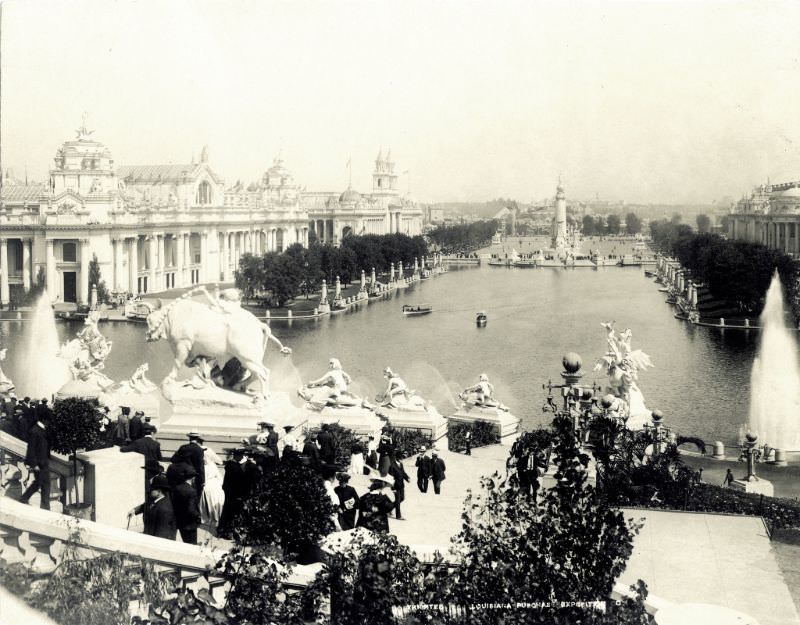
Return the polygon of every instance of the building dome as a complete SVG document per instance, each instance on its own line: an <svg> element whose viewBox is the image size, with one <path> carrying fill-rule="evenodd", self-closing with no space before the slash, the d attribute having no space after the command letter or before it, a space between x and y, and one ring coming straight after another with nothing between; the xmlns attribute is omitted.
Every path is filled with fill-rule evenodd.
<svg viewBox="0 0 800 625"><path fill-rule="evenodd" d="M339 202L342 203L357 202L361 199L361 195L350 187L347 188L339 197Z"/></svg>

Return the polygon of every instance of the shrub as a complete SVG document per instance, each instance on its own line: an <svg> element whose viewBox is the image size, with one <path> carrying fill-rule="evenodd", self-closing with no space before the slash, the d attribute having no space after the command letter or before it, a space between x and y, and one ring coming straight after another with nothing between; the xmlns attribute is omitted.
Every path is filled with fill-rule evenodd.
<svg viewBox="0 0 800 625"><path fill-rule="evenodd" d="M350 465L353 446L360 441L353 431L338 424L328 424L328 430L332 435L334 440L335 454L335 464L344 470ZM317 434L321 431L320 428L314 427L305 431L306 436L312 436Z"/></svg>
<svg viewBox="0 0 800 625"><path fill-rule="evenodd" d="M478 421L471 423L448 422L448 448L452 451L458 451L466 448L466 434L469 430L472 434L471 439L471 446L474 448L500 443L500 439L497 429L493 424L485 421Z"/></svg>
<svg viewBox="0 0 800 625"><path fill-rule="evenodd" d="M245 513L239 518L238 523L233 529L235 537L244 545L272 546L280 548L287 559L294 559L302 552L307 550L335 528L331 517L335 511L319 474L310 468L304 466L298 461L288 460L279 463L273 472L261 478L245 505Z"/></svg>
<svg viewBox="0 0 800 625"><path fill-rule="evenodd" d="M411 457L419 453L423 447L430 449L433 445L433 443L431 435L420 430L402 429L396 429L389 426L388 431L394 443L398 460Z"/></svg>
<svg viewBox="0 0 800 625"><path fill-rule="evenodd" d="M97 400L91 400L80 398L66 398L55 401L50 422L46 424L47 434L52 450L70 456L73 462L74 475L78 475L77 459L76 455L77 451L91 449L95 446L102 444L100 428L101 420L97 410ZM79 499L77 479L75 485L76 503Z"/></svg>

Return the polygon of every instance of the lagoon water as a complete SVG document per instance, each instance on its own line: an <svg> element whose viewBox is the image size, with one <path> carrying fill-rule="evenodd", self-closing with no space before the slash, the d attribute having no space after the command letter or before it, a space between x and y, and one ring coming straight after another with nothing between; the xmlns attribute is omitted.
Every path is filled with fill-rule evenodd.
<svg viewBox="0 0 800 625"><path fill-rule="evenodd" d="M267 355L267 365L272 371L272 387L293 393L300 383L321 376L331 355L337 357L354 380L353 391L370 399L384 388L382 369L388 365L400 374L411 387L433 401L443 414L451 414L458 390L477 381L478 374L487 372L500 399L529 427L543 422L544 383L560 383L561 357L571 350L582 355L585 383L605 384L602 372L593 372L593 365L606 349L605 332L599 323L614 320L619 332L630 326L633 332L633 347L649 354L655 367L640 374L639 384L649 408L663 410L666 422L682 434L700 436L707 441L736 442L739 426L747 421L750 392L750 373L758 338L757 331L745 332L696 327L678 320L653 281L638 268L572 269L511 269L485 266L450 270L448 274L415 285L388 298L361 305L361 310L315 321L272 321L273 333L295 351L290 357L282 356L271 342ZM129 377L141 362L150 363L150 377L158 383L171 367L172 355L167 343L144 343L144 324L103 323L100 330L114 342L105 373L117 381ZM4 370L14 380L16 371L22 371L22 330L26 322L0 322L0 344L10 347ZM405 318L401 313L402 304L432 303L434 314ZM82 325L59 323L58 330L62 342L73 335ZM474 318L477 310L486 310L489 320L487 327L477 329Z"/></svg>

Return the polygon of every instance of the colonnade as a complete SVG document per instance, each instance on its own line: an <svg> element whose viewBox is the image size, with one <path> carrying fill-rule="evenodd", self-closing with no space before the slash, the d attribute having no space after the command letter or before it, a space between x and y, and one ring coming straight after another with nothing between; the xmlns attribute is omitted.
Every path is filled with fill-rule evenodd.
<svg viewBox="0 0 800 625"><path fill-rule="evenodd" d="M777 221L733 216L730 228L730 237L735 240L745 240L762 244L773 249L789 254L800 255L800 224L796 221Z"/></svg>

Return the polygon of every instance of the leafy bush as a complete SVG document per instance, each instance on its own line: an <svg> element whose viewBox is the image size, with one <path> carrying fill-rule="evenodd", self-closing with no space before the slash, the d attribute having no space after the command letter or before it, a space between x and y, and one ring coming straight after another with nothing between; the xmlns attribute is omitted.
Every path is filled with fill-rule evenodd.
<svg viewBox="0 0 800 625"><path fill-rule="evenodd" d="M338 424L328 424L328 430L332 435L334 440L335 454L335 464L344 470L349 466L352 453L352 447L360 441L353 431ZM306 436L312 436L318 434L322 429L315 427L305 431Z"/></svg>
<svg viewBox="0 0 800 625"><path fill-rule="evenodd" d="M427 433L420 430L402 429L396 429L389 426L388 431L394 443L398 460L408 458L420 453L422 446L429 450L433 445L432 437Z"/></svg>
<svg viewBox="0 0 800 625"><path fill-rule="evenodd" d="M91 400L80 398L66 398L55 401L50 421L46 426L47 435L53 451L71 456L75 475L78 475L77 459L76 454L78 450L87 450L103 444L100 431L101 420L97 410L97 400ZM76 501L79 501L78 484L76 479L75 487Z"/></svg>
<svg viewBox="0 0 800 625"><path fill-rule="evenodd" d="M245 502L245 512L238 520L238 524L233 528L234 534L241 544L279 547L287 559L294 559L299 554L307 550L335 528L332 519L335 510L318 473L294 460L282 461L269 476L263 476L256 485L252 494Z"/></svg>
<svg viewBox="0 0 800 625"><path fill-rule="evenodd" d="M473 423L468 423L448 422L448 447L450 451L459 451L466 448L466 432L471 431L471 448L480 447L499 443L500 439L497 429L493 424L485 421L477 421Z"/></svg>
<svg viewBox="0 0 800 625"><path fill-rule="evenodd" d="M61 625L126 625L130 622L129 605L131 601L138 600L148 603L157 603L161 601L166 591L165 585L150 563L116 553L109 553L98 556L88 557L80 551L82 542L78 532L72 532L67 542L59 564L52 573L45 575L36 574L24 565L3 566L0 582L32 607L45 613Z"/></svg>

